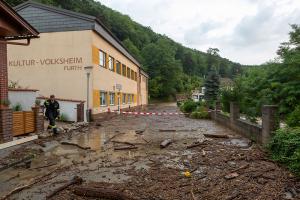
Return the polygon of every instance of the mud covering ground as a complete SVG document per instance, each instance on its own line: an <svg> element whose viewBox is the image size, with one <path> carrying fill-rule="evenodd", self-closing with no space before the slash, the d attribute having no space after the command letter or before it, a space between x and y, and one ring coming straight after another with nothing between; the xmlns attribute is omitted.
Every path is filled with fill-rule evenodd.
<svg viewBox="0 0 300 200"><path fill-rule="evenodd" d="M116 115L105 121L97 121L85 127L62 134L58 137L41 139L28 144L0 151L1 166L6 166L10 163L32 155L31 162L23 163L0 171L0 198L5 196L18 187L28 186L7 196L8 199L43 199L56 189L64 185L75 176L79 176L85 181L80 184L70 186L55 194L51 199L102 199L75 195L74 191L76 187L81 186L91 188L109 188L126 195L128 199L163 200L193 200L197 199L218 200L257 199L265 200L278 199L300 199L300 182L296 177L283 167L271 161L261 147L225 128L209 120L196 120L187 118L181 115L146 116L124 115ZM179 112L175 104L160 104L146 107L143 111L152 112ZM159 144L166 139L171 139L172 143L165 148L161 149ZM216 135L226 135L230 138L218 138L204 137L203 134ZM116 149L134 146L138 149L120 150ZM78 145L65 145L69 143Z"/></svg>

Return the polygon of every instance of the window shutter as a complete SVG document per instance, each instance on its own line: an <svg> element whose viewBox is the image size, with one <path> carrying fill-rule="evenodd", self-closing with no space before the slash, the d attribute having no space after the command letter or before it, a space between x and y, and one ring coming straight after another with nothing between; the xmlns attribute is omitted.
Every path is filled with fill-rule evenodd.
<svg viewBox="0 0 300 200"><path fill-rule="evenodd" d="M93 46L92 47L92 60L93 64L95 64L99 65L99 49L97 47Z"/></svg>
<svg viewBox="0 0 300 200"><path fill-rule="evenodd" d="M107 52L106 54L106 59L105 68L109 68L109 56Z"/></svg>
<svg viewBox="0 0 300 200"><path fill-rule="evenodd" d="M113 59L113 71L116 72L116 61L117 60Z"/></svg>
<svg viewBox="0 0 300 200"><path fill-rule="evenodd" d="M95 108L100 107L100 92L97 90L93 90L93 107Z"/></svg>

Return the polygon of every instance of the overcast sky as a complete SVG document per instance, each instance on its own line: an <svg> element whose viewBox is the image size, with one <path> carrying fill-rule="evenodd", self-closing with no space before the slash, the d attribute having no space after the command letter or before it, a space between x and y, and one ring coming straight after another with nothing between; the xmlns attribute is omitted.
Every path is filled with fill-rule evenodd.
<svg viewBox="0 0 300 200"><path fill-rule="evenodd" d="M300 24L300 0L98 0L103 4L111 8L129 16L134 20L146 26L150 26L155 32L164 34L186 46L200 50L205 51L210 47L215 47L220 49L220 55L231 60L239 62L243 64L260 64L276 57L276 51L281 42L287 41L290 28L289 24L297 23Z"/></svg>

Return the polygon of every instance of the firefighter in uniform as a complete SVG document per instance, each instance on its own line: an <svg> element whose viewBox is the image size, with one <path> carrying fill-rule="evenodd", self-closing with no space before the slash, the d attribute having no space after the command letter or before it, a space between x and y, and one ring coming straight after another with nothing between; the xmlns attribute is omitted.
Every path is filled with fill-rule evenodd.
<svg viewBox="0 0 300 200"><path fill-rule="evenodd" d="M55 121L60 115L59 107L59 103L55 100L55 96L51 94L50 99L49 99L44 102L44 107L45 105L46 110L45 114L48 120L49 120L49 124L48 129L52 129L53 130L53 134L57 134L57 129Z"/></svg>

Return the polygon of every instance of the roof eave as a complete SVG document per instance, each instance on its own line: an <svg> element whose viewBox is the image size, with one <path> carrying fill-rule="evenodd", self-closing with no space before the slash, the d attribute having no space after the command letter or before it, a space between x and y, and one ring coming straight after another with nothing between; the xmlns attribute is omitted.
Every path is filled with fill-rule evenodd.
<svg viewBox="0 0 300 200"><path fill-rule="evenodd" d="M16 20L16 22L20 25L28 32L27 37L28 38L33 38L30 36L37 37L39 34L39 32L25 20L14 10L5 2L4 1L0 1L0 6L1 4L4 6L2 6L7 13Z"/></svg>

